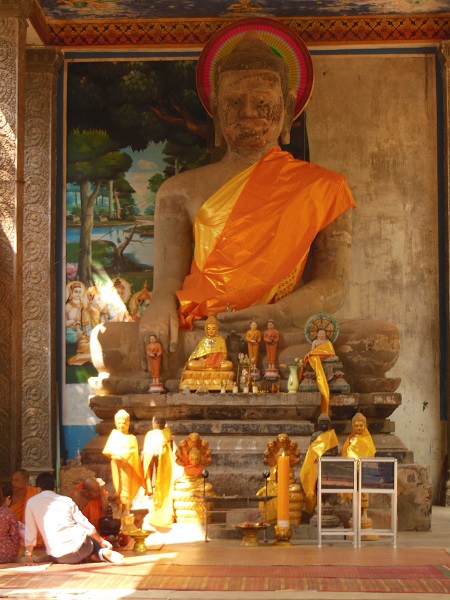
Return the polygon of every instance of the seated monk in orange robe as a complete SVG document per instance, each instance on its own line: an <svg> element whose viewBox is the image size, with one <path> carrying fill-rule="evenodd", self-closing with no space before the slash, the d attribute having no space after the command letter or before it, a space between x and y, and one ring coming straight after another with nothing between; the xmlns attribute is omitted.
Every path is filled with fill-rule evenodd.
<svg viewBox="0 0 450 600"><path fill-rule="evenodd" d="M29 485L29 473L24 469L19 469L13 473L11 480L12 488L13 492L10 503L10 507L16 515L19 522L24 523L25 521L25 509L28 499L37 494L37 488Z"/></svg>
<svg viewBox="0 0 450 600"><path fill-rule="evenodd" d="M97 479L93 477L87 477L74 489L70 495L83 514L98 531L99 527L99 519L105 516L108 505L108 494L104 487L105 483L102 479Z"/></svg>

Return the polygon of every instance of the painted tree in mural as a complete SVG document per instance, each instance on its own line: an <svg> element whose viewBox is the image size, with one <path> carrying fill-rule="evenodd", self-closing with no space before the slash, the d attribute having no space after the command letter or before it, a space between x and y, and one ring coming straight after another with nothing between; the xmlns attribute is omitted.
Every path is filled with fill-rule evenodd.
<svg viewBox="0 0 450 600"><path fill-rule="evenodd" d="M91 235L94 222L94 203L102 183L123 178L127 170L131 167L132 161L131 157L125 153L116 151L117 145L105 131L96 130L88 131L75 130L69 133L67 140L67 182L79 184L81 209L80 218L80 239L77 278L86 284L92 281L92 250Z"/></svg>
<svg viewBox="0 0 450 600"><path fill-rule="evenodd" d="M144 150L151 143L164 143L167 167L164 171L165 177L172 175L176 169L183 170L209 162L206 146L210 123L197 95L195 81L195 61L173 61L168 62L154 61L120 62L74 63L70 65L68 73L68 98L67 123L68 131L99 129L106 131L121 150L129 147L134 151Z"/></svg>

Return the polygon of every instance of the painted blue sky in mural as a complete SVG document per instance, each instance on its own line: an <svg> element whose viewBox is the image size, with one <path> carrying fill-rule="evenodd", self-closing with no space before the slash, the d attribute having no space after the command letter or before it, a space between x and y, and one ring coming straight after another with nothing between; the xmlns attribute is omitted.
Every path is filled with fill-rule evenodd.
<svg viewBox="0 0 450 600"><path fill-rule="evenodd" d="M59 20L75 20L109 18L137 19L172 18L212 18L260 16L279 17L298 17L350 15L403 14L443 13L450 12L450 0L375 0L369 1L325 0L190 0L73 0L38 0L47 18Z"/></svg>

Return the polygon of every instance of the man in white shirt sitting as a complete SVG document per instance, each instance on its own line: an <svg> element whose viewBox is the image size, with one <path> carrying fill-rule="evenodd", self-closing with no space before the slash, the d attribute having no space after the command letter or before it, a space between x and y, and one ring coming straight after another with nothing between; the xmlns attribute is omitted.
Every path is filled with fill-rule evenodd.
<svg viewBox="0 0 450 600"><path fill-rule="evenodd" d="M36 544L38 530L43 538L47 553L55 562L65 564L74 564L99 560L119 564L123 561L123 556L119 553L112 550L112 545L101 537L94 527L81 512L76 504L71 498L55 493L55 481L52 473L42 473L36 478L37 495L33 496L27 503L25 515L25 564L33 564L32 552Z"/></svg>

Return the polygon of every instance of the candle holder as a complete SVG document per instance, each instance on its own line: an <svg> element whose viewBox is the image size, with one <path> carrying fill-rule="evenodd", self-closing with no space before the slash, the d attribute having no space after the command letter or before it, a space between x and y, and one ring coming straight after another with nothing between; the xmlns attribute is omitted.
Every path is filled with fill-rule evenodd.
<svg viewBox="0 0 450 600"><path fill-rule="evenodd" d="M263 471L263 477L265 480L265 494L266 498L264 502L264 524L268 523L267 522L267 508L268 486L268 480L270 476L270 470L267 469ZM264 543L267 543L267 540L266 529L264 529Z"/></svg>
<svg viewBox="0 0 450 600"><path fill-rule="evenodd" d="M274 545L282 546L293 545L290 541L292 535L292 531L290 526L281 526L275 525L274 528L275 536L275 540Z"/></svg>

